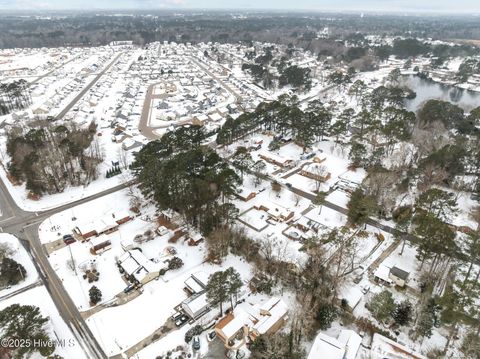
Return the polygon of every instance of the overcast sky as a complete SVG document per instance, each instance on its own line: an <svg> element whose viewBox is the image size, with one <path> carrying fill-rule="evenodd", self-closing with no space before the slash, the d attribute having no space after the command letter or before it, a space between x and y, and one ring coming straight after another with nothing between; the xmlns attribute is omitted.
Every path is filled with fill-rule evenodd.
<svg viewBox="0 0 480 359"><path fill-rule="evenodd" d="M480 13L480 0L294 0L175 0L0 0L0 9L22 10L37 9L81 9L85 10L94 9L153 9L166 8L189 9L276 9L319 10L378 11L422 12L465 13Z"/></svg>

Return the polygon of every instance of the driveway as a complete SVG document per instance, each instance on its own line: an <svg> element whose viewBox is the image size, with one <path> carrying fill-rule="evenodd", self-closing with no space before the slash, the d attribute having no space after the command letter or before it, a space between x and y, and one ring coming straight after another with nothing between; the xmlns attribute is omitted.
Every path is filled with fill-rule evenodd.
<svg viewBox="0 0 480 359"><path fill-rule="evenodd" d="M207 359L226 359L225 350L223 343L220 339L216 338L211 342L209 344L209 350L207 354L204 358Z"/></svg>

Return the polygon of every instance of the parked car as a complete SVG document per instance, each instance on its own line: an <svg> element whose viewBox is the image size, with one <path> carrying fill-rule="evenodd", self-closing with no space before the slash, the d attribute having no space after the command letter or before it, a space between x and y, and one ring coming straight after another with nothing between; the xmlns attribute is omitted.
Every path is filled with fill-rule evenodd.
<svg viewBox="0 0 480 359"><path fill-rule="evenodd" d="M73 238L66 238L68 239L64 239L64 243L67 245L69 245L76 242L77 241Z"/></svg>
<svg viewBox="0 0 480 359"><path fill-rule="evenodd" d="M214 340L216 337L216 333L214 330L210 332L207 335L207 340L210 341Z"/></svg>
<svg viewBox="0 0 480 359"><path fill-rule="evenodd" d="M363 294L367 294L369 292L370 288L370 286L368 285L364 285L366 286L362 286L361 289L361 290Z"/></svg>
<svg viewBox="0 0 480 359"><path fill-rule="evenodd" d="M73 239L73 236L71 234L67 234L63 236L63 239L64 241L68 239Z"/></svg>
<svg viewBox="0 0 480 359"><path fill-rule="evenodd" d="M188 316L184 315L183 315L175 321L175 325L178 327L180 327L185 324L188 320L189 319Z"/></svg>
<svg viewBox="0 0 480 359"><path fill-rule="evenodd" d="M180 312L176 312L172 317L173 320L175 321L181 318L184 315Z"/></svg>
<svg viewBox="0 0 480 359"><path fill-rule="evenodd" d="M130 285L124 289L124 293L128 293L134 289L135 287L134 285Z"/></svg>
<svg viewBox="0 0 480 359"><path fill-rule="evenodd" d="M197 336L193 338L192 348L195 350L199 350L201 346L200 344L200 340L198 336Z"/></svg>

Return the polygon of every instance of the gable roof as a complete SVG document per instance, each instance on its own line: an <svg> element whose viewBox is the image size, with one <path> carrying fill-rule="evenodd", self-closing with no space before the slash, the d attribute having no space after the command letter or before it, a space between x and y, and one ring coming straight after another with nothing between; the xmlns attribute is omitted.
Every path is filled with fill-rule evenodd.
<svg viewBox="0 0 480 359"><path fill-rule="evenodd" d="M395 266L390 269L390 274L391 274L401 279L405 280L408 278L409 274L409 273Z"/></svg>

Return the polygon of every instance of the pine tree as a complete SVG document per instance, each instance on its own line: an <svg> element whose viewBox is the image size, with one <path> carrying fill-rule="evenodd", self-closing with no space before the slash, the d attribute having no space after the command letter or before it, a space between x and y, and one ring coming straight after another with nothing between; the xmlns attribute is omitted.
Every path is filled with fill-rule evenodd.
<svg viewBox="0 0 480 359"><path fill-rule="evenodd" d="M37 306L13 304L0 311L0 318L1 338L18 338L34 340L48 340L49 338L44 327L49 320L49 317L43 317L40 312L40 310ZM23 358L29 353L34 352L40 348L33 346L25 346L17 348L13 348L15 353L14 358ZM53 352L56 348L52 347L43 347L41 351L43 356L47 356Z"/></svg>
<svg viewBox="0 0 480 359"><path fill-rule="evenodd" d="M210 305L220 305L220 313L223 314L223 303L228 300L229 296L227 285L227 280L225 272L221 271L217 271L210 276L206 287L207 299Z"/></svg>
<svg viewBox="0 0 480 359"><path fill-rule="evenodd" d="M89 291L89 295L90 301L92 305L95 305L101 301L102 295L101 291L95 286L92 286Z"/></svg>
<svg viewBox="0 0 480 359"><path fill-rule="evenodd" d="M412 318L412 311L413 313L412 305L409 300L404 300L398 304L392 314L392 316L396 323L401 326L407 325L411 320Z"/></svg>
<svg viewBox="0 0 480 359"><path fill-rule="evenodd" d="M316 319L319 325L321 330L325 330L329 328L334 320L337 318L338 313L336 307L329 303L321 303L317 312Z"/></svg>
<svg viewBox="0 0 480 359"><path fill-rule="evenodd" d="M227 283L227 291L229 296L230 296L231 307L232 311L234 309L233 300L234 296L236 300L236 298L240 290L243 285L240 275L233 267L229 267L225 272Z"/></svg>
<svg viewBox="0 0 480 359"><path fill-rule="evenodd" d="M26 271L24 267L19 263L12 259L5 256L2 261L0 267L0 281L10 285L14 285L25 279Z"/></svg>

